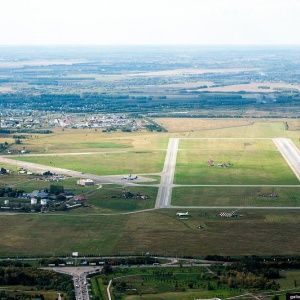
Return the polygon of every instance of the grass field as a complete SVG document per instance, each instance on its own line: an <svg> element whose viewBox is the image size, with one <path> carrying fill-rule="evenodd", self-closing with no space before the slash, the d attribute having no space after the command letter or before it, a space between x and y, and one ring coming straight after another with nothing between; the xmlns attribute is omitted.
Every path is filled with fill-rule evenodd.
<svg viewBox="0 0 300 300"><path fill-rule="evenodd" d="M300 290L299 285L300 287L300 271L298 270L287 270L280 272L280 274L281 278L276 281L280 283L281 289L285 290L290 289L295 289L295 291L299 291ZM297 288L298 286L298 290Z"/></svg>
<svg viewBox="0 0 300 300"><path fill-rule="evenodd" d="M74 213L112 213L133 211L137 210L150 209L154 207L157 193L157 188L153 187L128 187L124 188L119 186L108 185L104 185L101 189L98 189L91 193L86 194L85 204L91 204L92 208L81 209L79 210L74 210ZM150 198L146 199L127 199L121 196L124 191L129 192L135 195L139 194L142 195L146 195Z"/></svg>
<svg viewBox="0 0 300 300"><path fill-rule="evenodd" d="M30 175L18 174L8 175L4 174L6 175L0 175L0 187L13 186L17 184L21 184L21 183L30 181L35 179L35 176ZM15 169L15 167L10 167L13 169Z"/></svg>
<svg viewBox="0 0 300 300"><path fill-rule="evenodd" d="M17 188L23 190L26 192L31 192L34 190L49 189L50 185L60 185L64 187L65 191L72 192L76 194L85 193L95 190L98 186L87 186L83 187L83 186L76 185L78 178L67 178L58 182L40 181L35 179L31 180L27 180L14 185ZM27 176L23 174L23 178L27 178Z"/></svg>
<svg viewBox="0 0 300 300"><path fill-rule="evenodd" d="M168 129L169 132L183 132L203 130L211 130L229 128L233 128L243 126L248 126L254 123L251 119L238 119L240 120L234 119L212 119L182 118L178 119L168 118L159 118L154 120L160 125Z"/></svg>
<svg viewBox="0 0 300 300"><path fill-rule="evenodd" d="M73 155L65 156L59 155L51 156L29 156L15 157L16 160L24 161L24 166L26 166L26 162L30 162L45 165L50 165L53 167L57 167L88 173L99 175L107 175L130 174L153 172L159 172L162 170L164 161L165 151L129 151L131 152L119 153L91 154L92 155Z"/></svg>
<svg viewBox="0 0 300 300"><path fill-rule="evenodd" d="M300 185L299 188L285 187L239 187L179 187L173 188L172 197L172 205L179 206L232 206L241 207L245 206L264 207L274 207L279 206L286 207L291 206L300 207L300 197L299 199Z"/></svg>
<svg viewBox="0 0 300 300"><path fill-rule="evenodd" d="M217 139L204 139L202 140L180 140L179 148L176 167L175 178L175 183L180 184L277 184L299 184L299 182L271 140L263 140ZM217 164L230 163L233 165L226 168L217 166ZM206 162L210 160L214 160L215 166L209 167Z"/></svg>
<svg viewBox="0 0 300 300"><path fill-rule="evenodd" d="M300 215L298 211L243 211L239 211L242 217L231 219L216 218L217 210L213 211L194 210L190 211L192 217L187 220L181 220L175 216L176 210L160 210L151 212L137 213L126 215L103 216L91 214L72 215L67 213L60 215L48 215L36 214L0 216L0 222L3 229L0 250L0 254L12 257L23 254L30 255L55 255L68 254L74 251L79 251L81 255L88 254L106 255L111 254L141 254L147 252L164 255L177 256L194 256L198 257L210 254L231 255L240 255L297 254L300 241L299 231L300 227ZM197 229L198 224L202 225L204 229Z"/></svg>
<svg viewBox="0 0 300 300"><path fill-rule="evenodd" d="M175 215L178 210L166 209L136 213L137 210L153 208L158 188L149 186L137 186L128 188L130 192L150 195L148 200L126 199L121 197L123 187L115 185L103 185L101 189L77 187L74 178L59 182L67 190L86 195L86 201L91 207L55 214L32 214L0 215L0 224L3 229L0 247L0 255L11 257L24 254L29 255L60 255L78 251L82 254L140 254L148 252L155 254L175 256L235 255L298 254L298 247L300 243L300 213L296 210L239 210L240 218L224 219L215 216L221 211L212 209L202 210L188 209L192 216L187 220L181 220ZM274 137L284 137L291 138L299 148L300 144L299 131L286 131L283 122L254 122L249 125L241 123L248 120L217 120L206 120L196 128L185 132L177 132L174 124L174 133L103 133L90 130L74 130L56 131L49 135L38 135L25 140L19 146L47 156L30 156L14 157L23 161L25 166L27 161L102 175L117 174L133 174L162 172L169 137L190 138L230 138L239 137L244 139L238 140L180 140L175 178L175 183L198 184L300 184L270 139ZM203 206L223 205L242 206L299 206L298 188L190 187L175 187L173 191L172 205ZM13 176L0 175L0 186L15 185L29 192L35 189L41 189L52 183L27 180L32 177L14 174ZM231 162L234 166L227 168L207 167L206 162L212 158L217 164ZM106 152L101 154L68 155L69 152ZM278 197L260 196L275 193ZM265 140L253 140L248 138L268 138ZM118 153L108 153L112 151L125 151ZM204 229L197 229L200 223ZM178 128L183 125L179 121Z"/></svg>
<svg viewBox="0 0 300 300"><path fill-rule="evenodd" d="M168 141L166 133L149 133L145 132L129 133L115 132L117 133L103 133L100 131L94 131L94 129L65 129L64 131L57 129L53 129L53 134L45 134L27 135L28 138L22 140L22 144L11 146L11 149L17 149L21 150L24 147L32 153L48 154L63 153L92 152L101 152L127 150L144 150L165 149ZM13 139L8 140L8 138L0 138L0 142L13 142Z"/></svg>
<svg viewBox="0 0 300 300"><path fill-rule="evenodd" d="M30 299L34 298L37 295L41 294L44 296L44 300L56 300L57 298L58 292L52 291L43 290L39 290L34 286L28 286L14 285L10 286L6 285L7 286L0 287L0 291L4 291L5 292L11 297L16 297L21 295L25 295ZM62 296L62 300L66 299L66 296Z"/></svg>
<svg viewBox="0 0 300 300"><path fill-rule="evenodd" d="M121 294L123 299L184 299L197 299L220 297L227 297L239 295L242 292L238 289L231 289L224 284L217 284L218 279L211 274L208 274L208 270L204 267L178 268L156 268L149 268L139 267L141 268L119 269L115 269L113 275L104 275L92 278L92 283L93 297L100 297L96 299L106 299L106 286L104 283L113 278L113 284L111 288L111 292L114 298L120 298ZM210 290L206 287L210 284Z"/></svg>

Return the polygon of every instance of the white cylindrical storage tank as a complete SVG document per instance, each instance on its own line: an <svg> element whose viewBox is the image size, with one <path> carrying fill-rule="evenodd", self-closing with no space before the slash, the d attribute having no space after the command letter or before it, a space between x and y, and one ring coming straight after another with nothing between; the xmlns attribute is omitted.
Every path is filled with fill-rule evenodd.
<svg viewBox="0 0 300 300"><path fill-rule="evenodd" d="M41 205L46 205L47 203L46 199L41 199Z"/></svg>
<svg viewBox="0 0 300 300"><path fill-rule="evenodd" d="M31 198L31 205L33 205L37 204L37 199L35 198Z"/></svg>
<svg viewBox="0 0 300 300"><path fill-rule="evenodd" d="M10 204L9 203L9 200L5 200L4 203L6 205Z"/></svg>

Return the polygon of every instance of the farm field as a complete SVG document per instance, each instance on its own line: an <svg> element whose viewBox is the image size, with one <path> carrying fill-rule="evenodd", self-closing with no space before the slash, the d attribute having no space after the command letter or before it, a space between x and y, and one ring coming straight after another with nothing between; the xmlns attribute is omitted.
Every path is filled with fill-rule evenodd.
<svg viewBox="0 0 300 300"><path fill-rule="evenodd" d="M288 185L299 184L298 180L285 161L280 153L276 148L272 140L232 139L204 139L202 140L180 140L175 176L175 183L180 184L235 184L239 185L244 184L284 184ZM210 160L214 160L214 166L207 166ZM228 167L220 167L216 164L226 164Z"/></svg>
<svg viewBox="0 0 300 300"><path fill-rule="evenodd" d="M172 205L177 206L230 206L241 207L245 206L260 207L300 207L300 198L298 197L300 188L294 187L225 187L177 187L173 188L172 197Z"/></svg>
<svg viewBox="0 0 300 300"><path fill-rule="evenodd" d="M117 254L141 254L147 252L169 256L191 256L198 257L215 254L224 255L271 255L296 254L300 240L299 234L300 226L300 216L298 211L284 210L277 211L261 210L239 210L240 218L222 218L215 216L220 210L190 210L191 217L187 220L182 220L176 216L176 210L168 209L148 212L120 215L74 214L36 214L0 215L0 223L5 230L2 234L2 242L0 248L0 255L11 257L23 255L67 255L73 251L79 251L81 255L90 254L112 255ZM203 229L198 229L199 224L203 225Z"/></svg>

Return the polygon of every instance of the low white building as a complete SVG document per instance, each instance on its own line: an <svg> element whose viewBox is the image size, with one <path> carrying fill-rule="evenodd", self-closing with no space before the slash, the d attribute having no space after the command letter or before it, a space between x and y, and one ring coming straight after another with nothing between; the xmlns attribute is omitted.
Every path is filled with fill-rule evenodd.
<svg viewBox="0 0 300 300"><path fill-rule="evenodd" d="M77 185L86 186L90 186L94 185L94 181L90 179L81 179L77 181Z"/></svg>

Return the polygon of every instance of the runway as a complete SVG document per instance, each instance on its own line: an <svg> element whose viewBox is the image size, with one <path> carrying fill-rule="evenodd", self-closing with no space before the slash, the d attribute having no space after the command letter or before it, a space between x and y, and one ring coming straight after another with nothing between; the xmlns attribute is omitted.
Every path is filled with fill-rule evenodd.
<svg viewBox="0 0 300 300"><path fill-rule="evenodd" d="M290 139L282 138L274 138L273 141L275 144L277 148L281 153L284 158L298 179L299 181L300 179L300 153L296 146L294 144Z"/></svg>
<svg viewBox="0 0 300 300"><path fill-rule="evenodd" d="M163 172L162 171L161 178L161 183L160 183L158 192L156 202L155 208L161 208L170 206L171 202L173 182L174 178L176 163L179 140L178 138L170 138L166 155Z"/></svg>

